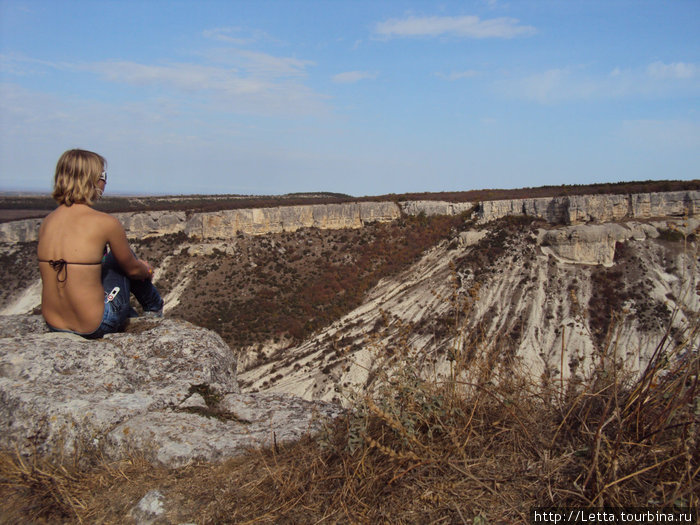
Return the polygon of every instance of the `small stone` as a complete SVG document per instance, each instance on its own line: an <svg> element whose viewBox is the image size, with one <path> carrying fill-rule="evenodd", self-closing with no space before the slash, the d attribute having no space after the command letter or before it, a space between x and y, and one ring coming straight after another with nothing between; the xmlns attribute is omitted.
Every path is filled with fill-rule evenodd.
<svg viewBox="0 0 700 525"><path fill-rule="evenodd" d="M201 394L197 393L194 393L191 395L180 404L180 408L200 408L207 409L207 404L205 400Z"/></svg>
<svg viewBox="0 0 700 525"><path fill-rule="evenodd" d="M151 490L145 494L143 498L138 503L130 512L131 517L135 520L137 525L149 525L162 516L165 512L164 503L164 496L159 490Z"/></svg>

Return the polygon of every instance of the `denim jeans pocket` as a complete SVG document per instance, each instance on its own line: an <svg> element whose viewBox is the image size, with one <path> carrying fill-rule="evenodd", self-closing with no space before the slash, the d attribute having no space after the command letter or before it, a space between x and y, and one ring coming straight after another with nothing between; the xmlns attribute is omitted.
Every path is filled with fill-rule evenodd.
<svg viewBox="0 0 700 525"><path fill-rule="evenodd" d="M126 322L128 315L128 305L121 302L113 301L108 301L106 297L104 308L104 312L102 321L95 333L95 337L101 337L107 333L114 333L122 330Z"/></svg>

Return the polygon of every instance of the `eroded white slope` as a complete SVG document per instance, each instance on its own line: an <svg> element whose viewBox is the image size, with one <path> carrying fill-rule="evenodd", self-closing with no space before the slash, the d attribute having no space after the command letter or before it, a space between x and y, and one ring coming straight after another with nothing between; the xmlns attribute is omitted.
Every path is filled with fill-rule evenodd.
<svg viewBox="0 0 700 525"><path fill-rule="evenodd" d="M14 298L14 300L0 309L0 315L13 315L24 314L33 312L35 308L39 307L41 303L42 284L40 279L31 283L31 285L20 292L20 295Z"/></svg>
<svg viewBox="0 0 700 525"><path fill-rule="evenodd" d="M487 236L480 241L481 234L462 235L463 242L446 242L424 254L421 260L398 276L381 281L367 296L365 303L328 328L299 345L269 352L264 362L249 362L247 369L238 371L243 389L290 392L308 399L341 400L350 387L369 388L378 368L391 368L393 355L399 351L410 352L412 362L427 375L447 375L449 368L448 353L492 352L495 360L516 362L530 370L535 378L545 374L554 379L588 371L606 343L594 309L606 306L600 287L605 285L605 279L620 278L619 286L634 292L621 308L619 322L608 327L613 335L609 353L639 371L645 365L664 332L672 310L675 324L681 328L688 316L696 316L700 308L697 292L696 246L654 241L667 222L652 224L611 224L609 228L562 227L546 232L526 229L504 236L487 228ZM610 257L624 243L626 257L614 262ZM656 310L664 314L656 321L650 317ZM686 230L697 229L698 221L693 221ZM601 273L610 270L621 275ZM593 298L594 286L599 289Z"/></svg>

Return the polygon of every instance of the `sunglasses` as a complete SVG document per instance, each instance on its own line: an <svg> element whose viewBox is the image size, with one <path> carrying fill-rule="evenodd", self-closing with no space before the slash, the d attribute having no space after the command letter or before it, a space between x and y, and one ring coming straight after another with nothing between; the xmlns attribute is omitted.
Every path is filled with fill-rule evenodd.
<svg viewBox="0 0 700 525"><path fill-rule="evenodd" d="M105 171L103 171L100 176L98 180L103 181L104 181L106 185L107 181L107 172Z"/></svg>

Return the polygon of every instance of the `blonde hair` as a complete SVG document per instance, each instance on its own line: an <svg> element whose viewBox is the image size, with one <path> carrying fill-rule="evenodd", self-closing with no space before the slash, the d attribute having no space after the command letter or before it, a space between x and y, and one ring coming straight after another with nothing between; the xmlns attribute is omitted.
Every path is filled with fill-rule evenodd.
<svg viewBox="0 0 700 525"><path fill-rule="evenodd" d="M85 150L73 149L63 153L57 162L52 197L60 204L70 206L74 203L92 205L97 195L97 183L102 173L106 168L106 160L99 154Z"/></svg>

